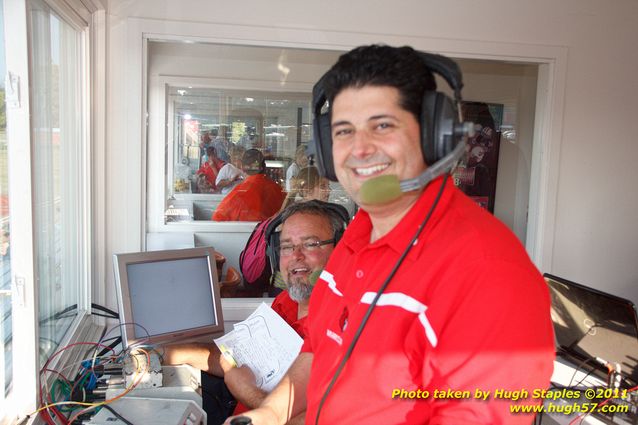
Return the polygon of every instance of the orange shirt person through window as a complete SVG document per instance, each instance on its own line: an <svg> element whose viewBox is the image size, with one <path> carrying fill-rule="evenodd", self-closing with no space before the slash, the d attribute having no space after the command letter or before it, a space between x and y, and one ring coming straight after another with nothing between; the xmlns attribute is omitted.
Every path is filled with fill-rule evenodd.
<svg viewBox="0 0 638 425"><path fill-rule="evenodd" d="M285 198L285 193L280 186L271 180L264 174L265 164L262 153L255 149L248 149L242 157L242 168L248 176L243 182L238 185L227 195L218 206L212 216L212 220L217 221L262 221L272 216L278 212Z"/></svg>

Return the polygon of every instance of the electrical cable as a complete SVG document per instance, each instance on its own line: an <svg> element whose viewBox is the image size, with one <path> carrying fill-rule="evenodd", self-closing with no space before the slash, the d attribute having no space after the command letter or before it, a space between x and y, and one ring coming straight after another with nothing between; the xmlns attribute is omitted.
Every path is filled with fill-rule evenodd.
<svg viewBox="0 0 638 425"><path fill-rule="evenodd" d="M123 422L124 422L125 425L134 425L133 423L126 419L114 409L110 406L105 404L102 407L108 410L115 416Z"/></svg>
<svg viewBox="0 0 638 425"><path fill-rule="evenodd" d="M119 319L119 313L116 312L108 308L95 303L91 303L91 308L94 309L110 314L110 317L115 319ZM91 313L94 314L96 313Z"/></svg>
<svg viewBox="0 0 638 425"><path fill-rule="evenodd" d="M111 349L110 350L113 350L114 350L117 345L121 343L122 339L121 336L119 336L114 338L114 342L113 342L107 346ZM97 357L101 357L103 356L109 351L109 349L105 348L103 350L98 353Z"/></svg>
<svg viewBox="0 0 638 425"><path fill-rule="evenodd" d="M594 367L586 374L585 374L583 378L571 388L578 388L591 374L597 370L597 369L598 368Z"/></svg>
<svg viewBox="0 0 638 425"><path fill-rule="evenodd" d="M351 355L376 304L403 262L411 250L422 231L430 219L443 194L449 173L445 173L440 188L434 201L430 209L402 254L387 277L380 287L365 314L343 358L337 368L319 404L315 420L315 425L318 425L321 411L326 400Z"/></svg>
<svg viewBox="0 0 638 425"><path fill-rule="evenodd" d="M121 393L115 397L98 403L76 403L76 404L88 406L87 408L81 410L74 415L70 418L69 423L72 424L77 418L83 414L88 412L100 406L106 405L123 397L137 387L144 377L144 372L149 372L151 367L151 360L149 352L142 349L138 349L146 356L146 370L142 370L141 365L138 359L134 355L133 358L137 364L137 368L138 378L128 387Z"/></svg>
<svg viewBox="0 0 638 425"><path fill-rule="evenodd" d="M574 370L574 372L567 386L567 387L571 388L574 379L579 370L589 362L596 359L592 358L587 358L583 360L581 360L581 361ZM592 372L588 373L579 383L581 382L594 371L592 369Z"/></svg>
<svg viewBox="0 0 638 425"><path fill-rule="evenodd" d="M108 318L116 319L119 317L115 317L109 314L104 314L93 312L91 312L91 315L96 316Z"/></svg>
<svg viewBox="0 0 638 425"><path fill-rule="evenodd" d="M88 342L77 342L63 347L51 355L40 370L38 375L39 387L39 401L42 406L35 411L26 416L27 418L35 414L39 414L49 425L56 425L49 411L50 409L58 419L65 425L69 423L56 406L78 403L74 402L68 402L46 403L43 395L46 393L43 387L43 373L50 372L56 373L63 377L65 377L60 372L47 368L51 361L61 353L70 348L83 345L94 345L106 347L98 343Z"/></svg>
<svg viewBox="0 0 638 425"><path fill-rule="evenodd" d="M586 413L581 416L582 415L579 415L569 423L569 425L573 425L577 419L578 421L579 417L580 419L579 425L582 424L586 417L591 414L594 410L591 411ZM613 398L608 398L601 402L595 407L597 408L606 405ZM630 388L627 390L627 394L632 392L638 390L638 386L637 386Z"/></svg>
<svg viewBox="0 0 638 425"><path fill-rule="evenodd" d="M73 317L72 315L66 316L64 315L78 309L78 305L76 303L65 308L60 311L53 314L47 318L41 320L39 323L42 324L50 321L68 317ZM96 313L90 312L96 315L110 318L119 319L119 314L112 310L102 306L98 304L92 303L91 308L101 311L109 315L104 315Z"/></svg>

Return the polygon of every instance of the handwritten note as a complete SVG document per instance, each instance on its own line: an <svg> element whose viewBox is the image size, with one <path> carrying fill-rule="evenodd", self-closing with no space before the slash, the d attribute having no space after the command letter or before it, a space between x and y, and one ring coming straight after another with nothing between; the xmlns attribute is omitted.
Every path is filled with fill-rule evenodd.
<svg viewBox="0 0 638 425"><path fill-rule="evenodd" d="M303 341L301 337L275 312L263 302L247 319L234 325L234 330L214 340L220 350L233 358L238 366L247 365L256 376L258 386L267 392L272 391L282 378L300 351Z"/></svg>

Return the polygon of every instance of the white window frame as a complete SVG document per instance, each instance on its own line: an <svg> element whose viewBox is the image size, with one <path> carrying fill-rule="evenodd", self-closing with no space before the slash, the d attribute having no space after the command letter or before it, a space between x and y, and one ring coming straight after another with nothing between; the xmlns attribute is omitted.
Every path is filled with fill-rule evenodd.
<svg viewBox="0 0 638 425"><path fill-rule="evenodd" d="M19 78L19 106L7 109L7 137L9 141L8 154L11 159L9 167L9 190L11 210L10 222L11 230L13 306L13 357L21 360L13 362L13 389L1 409L0 423L11 422L33 412L38 404L39 343L38 326L38 292L36 281L35 231L33 227L31 127L30 123L29 62L30 54L28 0L9 0L4 2L5 33L11 35L11 44L6 46L7 71ZM105 93L106 33L105 13L99 0L87 2L52 0L44 0L58 16L82 33L83 68L83 137L86 142L81 158L84 176L82 216L84 231L81 240L84 264L78 306L80 312L60 343L60 347L79 341L97 341L101 328L88 313L92 302L103 302L105 298L103 289L92 297L92 281L104 279L104 262L96 261L96 267L92 267L93 252L104 252L103 245L103 221L92 211L102 211L105 197L97 198L92 194L104 192L103 157L95 159L93 148L104 149ZM67 358L77 354L69 351L55 360L55 364L63 364Z"/></svg>

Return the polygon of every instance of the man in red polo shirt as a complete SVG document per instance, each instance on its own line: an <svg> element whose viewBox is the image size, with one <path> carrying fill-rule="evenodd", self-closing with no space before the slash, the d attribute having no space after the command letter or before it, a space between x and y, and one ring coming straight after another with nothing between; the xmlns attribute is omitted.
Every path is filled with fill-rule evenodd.
<svg viewBox="0 0 638 425"><path fill-rule="evenodd" d="M206 149L207 161L198 169L196 173L198 177L202 176L205 180L205 182L212 192L217 191L216 183L216 179L218 174L221 169L225 164L225 162L219 158L218 158L216 149L209 145Z"/></svg>
<svg viewBox="0 0 638 425"><path fill-rule="evenodd" d="M348 220L348 214L346 209L338 205L316 200L291 204L273 221L280 222L280 229L272 229L276 234L274 238L267 235L268 245L272 242L278 245L269 247L277 252L279 269L287 288L275 298L271 307L304 339L306 335L305 322L308 310L308 304L316 279L326 263L336 243L343 233ZM268 394L256 385L254 375L248 367L234 367L224 360L215 344L178 344L165 347L164 364L189 364L213 375L222 376L231 393L243 406L238 405L235 414L247 410L244 406L255 409ZM304 424L304 415L298 415L295 423Z"/></svg>
<svg viewBox="0 0 638 425"><path fill-rule="evenodd" d="M265 161L262 153L256 149L248 149L242 157L242 169L248 176L229 193L224 198L217 207L212 216L212 220L217 221L261 221L273 216L278 212L285 198L285 193L278 184L274 182L265 175Z"/></svg>
<svg viewBox="0 0 638 425"><path fill-rule="evenodd" d="M315 85L313 107L316 122L329 119L330 133L321 125L314 126L319 165L330 179L336 178L361 208L332 255L314 289L307 321L308 332L300 355L282 381L257 409L246 413L255 425L281 424L305 409L307 424L421 424L440 425L531 424L533 416L509 413L511 404L539 404L531 397L533 390L548 388L553 367L554 345L548 290L541 276L512 232L454 187L447 173L457 153L464 149L462 143L441 156L436 152L440 144L457 139L459 127L446 131L455 118L453 103L436 90L432 69L459 87L451 60L419 53L408 47L398 48L376 45L360 47L341 56L336 65ZM421 177L417 184L409 186L397 184ZM324 100L330 106L328 117L322 115ZM523 400L515 402L514 390ZM446 173L436 172L440 165Z"/></svg>

